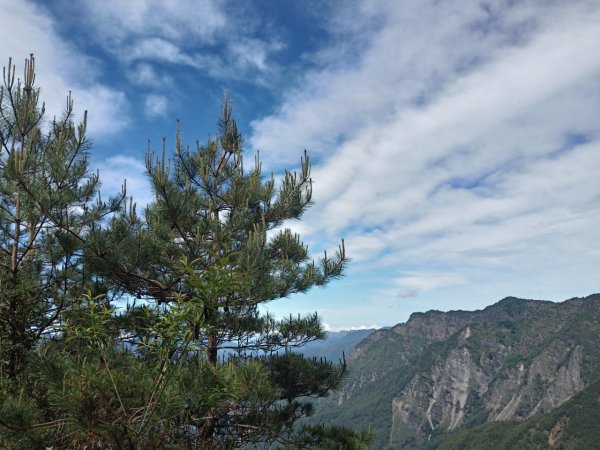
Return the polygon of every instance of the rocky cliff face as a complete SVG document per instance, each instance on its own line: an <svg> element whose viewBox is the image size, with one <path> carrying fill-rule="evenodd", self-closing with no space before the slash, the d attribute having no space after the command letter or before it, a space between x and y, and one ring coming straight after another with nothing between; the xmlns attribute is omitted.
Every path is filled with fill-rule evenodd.
<svg viewBox="0 0 600 450"><path fill-rule="evenodd" d="M345 386L325 408L322 418L357 427L373 426L378 434L377 448L413 448L430 443L451 432L491 421L523 421L534 416L547 414L571 398L597 378L600 365L600 295L582 299L573 299L559 304L555 303L508 298L482 311L414 314L407 323L371 335L356 348L350 358L350 376Z"/></svg>
<svg viewBox="0 0 600 450"><path fill-rule="evenodd" d="M501 450L530 450L579 449L597 449L600 439L600 378L573 396L559 407L553 409L546 414L534 414L530 418L518 421L501 421L495 420L489 421L473 428L466 428L453 433L442 440L439 439L429 447L441 450L464 450L490 448Z"/></svg>
<svg viewBox="0 0 600 450"><path fill-rule="evenodd" d="M468 347L462 346L449 352L447 357L433 365L429 374L416 374L392 401L392 423L391 436L395 436L395 430L400 422L415 431L418 436L430 438L437 428L446 431L456 429L464 424L470 413L481 406L481 398L485 399L483 405L488 414L488 420L519 420L548 412L560 405L586 386L581 376L582 352L581 347L557 349L555 345L533 358L529 364L519 360L516 366L505 369L499 377L497 362L476 357ZM500 360L510 354L505 347L499 346L497 353Z"/></svg>

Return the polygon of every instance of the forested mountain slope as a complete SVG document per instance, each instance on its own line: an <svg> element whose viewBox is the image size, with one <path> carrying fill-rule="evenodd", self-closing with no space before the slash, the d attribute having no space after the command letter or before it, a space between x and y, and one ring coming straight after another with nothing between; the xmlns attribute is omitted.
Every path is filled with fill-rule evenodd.
<svg viewBox="0 0 600 450"><path fill-rule="evenodd" d="M510 421L506 422L495 421L486 423L473 428L461 431L444 441L438 449L442 450L480 450L488 449L490 441L494 443L494 448L500 450L538 450L553 449L594 450L599 448L600 438L600 380L593 383L556 409L545 415L536 415L526 420L519 422Z"/></svg>
<svg viewBox="0 0 600 450"><path fill-rule="evenodd" d="M584 298L575 298L561 303L507 298L481 311L430 312L413 314L407 322L372 334L357 346L349 358L350 374L343 388L317 407L318 415L312 420L361 428L371 426L377 435L375 448L435 448L455 433L487 422L508 421L525 421L554 411L581 390L593 384L599 376L600 354L600 294Z"/></svg>

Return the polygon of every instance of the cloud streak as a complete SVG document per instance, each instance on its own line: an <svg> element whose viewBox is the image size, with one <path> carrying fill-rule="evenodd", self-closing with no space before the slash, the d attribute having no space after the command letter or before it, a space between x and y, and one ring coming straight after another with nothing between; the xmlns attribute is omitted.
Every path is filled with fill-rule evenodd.
<svg viewBox="0 0 600 450"><path fill-rule="evenodd" d="M267 163L276 167L296 159L298 150L306 146L318 162L314 169L316 205L299 229L317 246L333 246L338 235L345 235L348 252L363 270L382 271L382 288L371 295L437 301L455 292L489 292L502 279L515 295L545 295L559 273L564 274L561 292L555 291L554 299L585 286L597 290L592 274L600 268L600 260L589 244L600 238L600 187L596 175L600 162L600 90L597 45L600 40L600 8L592 2L488 2L488 6L453 2L360 2L357 7L370 27L353 63L341 68L337 62L306 74L301 83L291 88L277 112L254 122L251 144L272 158ZM343 29L350 19L341 16L334 25Z"/></svg>
<svg viewBox="0 0 600 450"><path fill-rule="evenodd" d="M141 64L143 70L134 69L140 76L140 83L148 85L146 76L150 70L161 76L166 77L164 63L190 67L220 79L246 79L261 83L273 66L266 63L270 56L283 46L274 35L267 40L258 36L256 32L261 23L243 3L233 5L209 0L185 0L174 2L167 0L135 0L124 3L117 0L108 0L101 2L77 1L76 6L87 26L94 30L90 35L101 48L115 56L125 66Z"/></svg>

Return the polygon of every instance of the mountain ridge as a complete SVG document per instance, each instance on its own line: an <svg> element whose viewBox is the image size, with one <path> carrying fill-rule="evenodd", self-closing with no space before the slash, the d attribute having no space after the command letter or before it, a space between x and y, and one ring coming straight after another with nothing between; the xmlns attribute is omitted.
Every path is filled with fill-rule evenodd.
<svg viewBox="0 0 600 450"><path fill-rule="evenodd" d="M325 339L310 342L302 347L293 350L302 354L306 357L321 357L332 361L336 361L342 359L351 354L355 347L361 343L365 338L378 329L360 329L356 330L351 330L329 331L325 332Z"/></svg>
<svg viewBox="0 0 600 450"><path fill-rule="evenodd" d="M432 311L412 314L407 322L374 332L357 345L348 358L350 374L342 389L318 405L314 421L348 425L359 428L371 426L377 435L375 448L427 448L427 444L457 430L466 429L491 421L524 421L534 416L547 414L595 381L595 374L600 366L600 358L595 350L600 344L600 295L596 294L583 298L573 298L560 303L507 297L479 311Z"/></svg>

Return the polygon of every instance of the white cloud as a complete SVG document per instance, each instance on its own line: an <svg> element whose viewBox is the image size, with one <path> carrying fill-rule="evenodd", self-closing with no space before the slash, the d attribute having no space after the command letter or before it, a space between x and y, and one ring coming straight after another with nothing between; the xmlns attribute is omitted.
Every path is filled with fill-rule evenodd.
<svg viewBox="0 0 600 450"><path fill-rule="evenodd" d="M146 97L145 103L145 107L144 112L146 116L150 118L159 117L165 117L167 112L168 106L168 100L164 95L151 94Z"/></svg>
<svg viewBox="0 0 600 450"><path fill-rule="evenodd" d="M447 96L458 95L462 100L451 113L462 119L474 100L477 105L486 106L479 96L488 83L485 77L499 64L495 73L497 78L488 90L489 95L505 97L506 90L511 88L511 103L529 101L551 84L579 73L584 66L597 66L597 59L593 57L597 12L578 15L566 14L576 7L561 10L514 6L501 11L505 23L499 30L475 31L489 15L481 6L474 3L468 8L457 2L411 2L364 2L362 15L353 19L370 21L373 15L386 16L385 24L370 36L370 45L352 65L346 68L308 73L303 84L289 92L278 113L255 122L251 143L265 152L266 157L281 158L288 162L296 159L298 151L305 146L313 153L330 154L340 141L349 141L370 126L374 128L374 136L395 117L415 109L421 111L442 94ZM535 47L501 45L512 34L533 34L531 25L516 27L519 22L539 21L551 22L532 37L537 38ZM422 114L420 123L406 124L423 128L436 125L436 115ZM546 71L546 59L555 64L564 56L571 64L563 64L560 71ZM468 82L480 88L463 99ZM515 78L526 91L512 91ZM449 111L432 111L445 116ZM557 25L558 15L566 16Z"/></svg>
<svg viewBox="0 0 600 450"><path fill-rule="evenodd" d="M277 41L272 41L267 46L264 42L257 39L249 39L247 38L231 44L231 51L241 68L255 68L261 71L269 71L267 61L270 53L279 50L283 48L283 44Z"/></svg>
<svg viewBox="0 0 600 450"><path fill-rule="evenodd" d="M363 330L378 329L382 326L375 324L368 325L348 326L333 326L328 323L324 322L322 323L324 331L330 332L353 331Z"/></svg>
<svg viewBox="0 0 600 450"><path fill-rule="evenodd" d="M174 83L172 78L169 76L159 74L150 64L144 63L140 63L135 65L132 69L128 71L128 77L132 83L144 86L165 90L172 87Z"/></svg>
<svg viewBox="0 0 600 450"><path fill-rule="evenodd" d="M106 41L107 46L121 46L124 42L132 37L140 37L159 36L178 42L194 39L199 39L210 42L214 40L215 34L226 26L227 18L224 10L215 2L208 0L181 0L177 2L166 0L131 0L124 2L117 0L105 0L101 2L86 2L84 6L90 14L88 18L93 20L99 33L98 39Z"/></svg>
<svg viewBox="0 0 600 450"><path fill-rule="evenodd" d="M23 61L30 53L34 53L36 60L36 85L41 87L41 100L45 102L48 117L60 116L64 108L66 96L71 90L75 105L76 119L82 119L84 110L90 110L88 130L91 137L116 133L127 124L127 101L123 93L99 83L96 78L94 61L60 38L56 30L56 25L42 7L27 1L3 0L0 18L0 54L4 59L12 56L17 68L17 76L22 77Z"/></svg>
<svg viewBox="0 0 600 450"><path fill-rule="evenodd" d="M508 283L506 294L541 296L552 286L558 296L570 289L574 293L584 286L599 289L594 275L600 269L600 260L594 249L600 237L600 183L597 182L597 168L600 167L600 60L596 57L600 40L600 7L594 2L488 2L488 8L480 4L459 2L359 2L360 15L344 16L332 21L342 37L344 28L361 30L360 46L341 45L342 55L325 51L320 54L324 68L306 74L301 83L292 87L276 113L255 122L250 143L269 159L266 163L276 167L294 161L303 147L321 159L314 169L314 199L318 202L303 222L304 238L316 245L331 246L339 235L345 235L348 253L364 271L396 268L399 274L393 279L382 279L381 291L372 294L374 298L381 294L397 299L417 296L423 301L444 296L444 292L476 292L474 286L500 286L498 280ZM341 64L348 54L355 54L352 63ZM561 274L562 289L558 295L557 274Z"/></svg>
<svg viewBox="0 0 600 450"><path fill-rule="evenodd" d="M142 62L144 71L139 81L143 84L149 71L153 72L152 78L165 77L159 63L165 63L183 65L203 71L214 77L252 80L262 83L263 77L274 68L267 61L271 54L281 49L281 44L275 37L268 40L255 37L258 22L243 3L229 8L225 3L208 0L184 0L176 2L168 0L137 0L124 3L118 0L110 0L99 2L79 1L75 3L85 24L93 30L91 37L95 39L96 43L115 56L125 66Z"/></svg>
<svg viewBox="0 0 600 450"><path fill-rule="evenodd" d="M417 297L418 295L418 291L414 289L401 289L397 294L398 297L402 298L406 298Z"/></svg>
<svg viewBox="0 0 600 450"><path fill-rule="evenodd" d="M398 295L402 297L416 296L418 292L427 291L453 285L460 285L465 283L465 279L460 275L453 273L429 273L419 272L421 273L403 275L395 282L404 289L400 290L400 294L405 294L409 292L413 295Z"/></svg>
<svg viewBox="0 0 600 450"><path fill-rule="evenodd" d="M133 60L140 60L157 61L190 65L194 65L194 61L193 57L183 53L175 44L162 38L151 38L147 38L139 39L134 47L127 51L129 57Z"/></svg>

